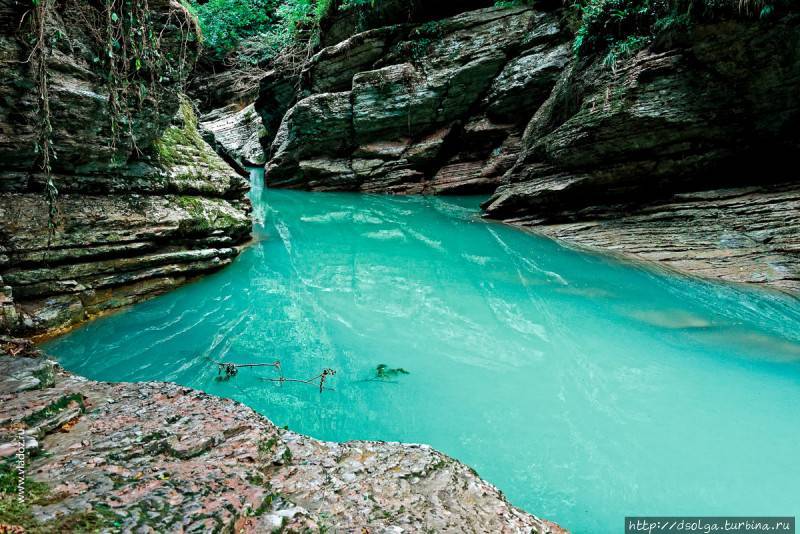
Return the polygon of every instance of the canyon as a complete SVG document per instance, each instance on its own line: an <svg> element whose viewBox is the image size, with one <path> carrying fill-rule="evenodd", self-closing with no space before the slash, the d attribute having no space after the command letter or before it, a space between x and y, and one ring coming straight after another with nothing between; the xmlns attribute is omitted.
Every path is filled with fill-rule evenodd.
<svg viewBox="0 0 800 534"><path fill-rule="evenodd" d="M230 265L251 240L252 224L247 175L252 167L265 167L268 188L402 195L483 195L482 215L576 247L712 280L758 285L796 298L800 289L800 183L793 165L800 151L800 16L792 9L768 21L732 12L659 35L651 44L620 57L576 53L574 23L561 3L499 5L481 0L445 5L388 0L371 17L336 8L321 21L319 39L297 62L254 66L252 73L196 68L202 40L193 14L178 0L149 0L142 32L109 37L96 31L96 18L107 15L92 3L52 0L50 9L33 11L12 0L0 0L0 332L0 450L5 458L17 453L17 429L24 428L33 479L50 487L48 496L25 509L32 526L44 529L87 517L103 528L120 531L176 531L352 528L558 533L560 526L513 507L502 493L463 464L427 446L377 442L327 443L280 428L242 404L169 383L107 383L88 380L58 367L29 342L63 333L86 321L152 297ZM124 50L140 50L135 58L113 59Z"/></svg>
<svg viewBox="0 0 800 534"><path fill-rule="evenodd" d="M333 23L328 44L293 71L279 68L265 73L252 104L261 117L261 141L267 161L267 184L272 188L402 194L491 194L484 206L485 216L583 247L611 251L694 275L734 282L756 283L794 294L800 289L798 187L792 165L799 146L800 29L794 13L768 23L738 15L698 22L691 29L675 31L629 57L617 58L610 66L603 56L578 57L572 50L573 36L560 7L486 7L434 20L423 10L412 15L387 9L384 17L357 31L347 17Z"/></svg>

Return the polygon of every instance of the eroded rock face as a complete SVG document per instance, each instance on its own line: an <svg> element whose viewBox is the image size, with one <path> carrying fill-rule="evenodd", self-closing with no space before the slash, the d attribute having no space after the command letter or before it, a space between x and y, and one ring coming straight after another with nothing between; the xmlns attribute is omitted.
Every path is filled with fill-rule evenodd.
<svg viewBox="0 0 800 534"><path fill-rule="evenodd" d="M497 489L479 478L471 469L427 446L376 442L325 443L277 427L244 405L168 383L111 384L93 382L62 371L40 356L19 350L20 342L0 339L0 455L16 454L21 427L33 458L26 475L49 486L53 497L30 507L35 517L46 526L74 513L100 513L112 531L184 532L197 531L271 532L275 529L348 532L363 529L379 532L408 531L541 533L561 533L559 526L512 507Z"/></svg>
<svg viewBox="0 0 800 534"><path fill-rule="evenodd" d="M800 18L790 13L764 23L733 12L716 22L695 22L688 33L665 35L652 46L610 68L601 57L575 58L556 12L495 8L478 10L423 23L403 17L336 42L332 40L305 64L299 80L279 71L263 81L257 109L271 120L283 117L270 149L267 179L270 186L304 189L433 194L495 192L483 206L487 216L526 226L561 239L624 252L694 273L727 280L760 282L794 292L799 273L796 243L786 241L786 223L792 228L796 177L791 170L800 152ZM748 191L746 204L713 200L730 198L730 189ZM682 194L700 195L687 206Z"/></svg>
<svg viewBox="0 0 800 534"><path fill-rule="evenodd" d="M574 217L543 223L534 219L513 219L508 221L562 241L592 248L616 252L705 278L767 286L800 296L800 185L792 182L767 186L744 187L675 194L668 199L635 205L620 204L585 208Z"/></svg>
<svg viewBox="0 0 800 534"><path fill-rule="evenodd" d="M501 189L486 205L488 215L502 218L535 211L540 218L550 213L623 198L651 199L678 191L695 190L734 183L761 184L790 176L781 176L779 163L794 159L800 140L800 18L788 17L766 25L745 21L700 25L669 48L652 47L611 69L599 60L592 63L574 62L564 73L547 101L531 119L524 136L524 152L506 178L510 185ZM776 176L753 176L765 172Z"/></svg>
<svg viewBox="0 0 800 534"><path fill-rule="evenodd" d="M570 62L550 95L526 127L521 154L504 178L505 183L483 206L488 216L523 225L560 239L623 252L703 276L743 282L759 282L795 293L800 273L796 218L797 175L791 169L800 151L800 17L788 16L766 24L743 20L697 25L689 35L680 36L668 47L659 43L610 69L599 60Z"/></svg>
<svg viewBox="0 0 800 534"><path fill-rule="evenodd" d="M263 83L257 109L272 108L268 120L274 120L275 111L294 100L298 102L283 116L270 150L272 156L267 168L267 182L270 186L320 190L351 190L437 194L493 191L518 152L523 123L546 97L570 54L556 13L522 8L487 8L424 23L404 23L372 29L321 50L304 66L299 89L287 95L286 83L278 74Z"/></svg>
<svg viewBox="0 0 800 534"><path fill-rule="evenodd" d="M252 103L242 107L235 103L218 109L213 110L200 118L200 130L205 140L241 174L247 174L247 167L262 166L267 162L260 139L266 134L261 118L256 112Z"/></svg>
<svg viewBox="0 0 800 534"><path fill-rule="evenodd" d="M52 177L59 191L54 232L50 235L43 176L37 160L38 115L31 64L18 61L30 54L21 20L28 8L17 2L0 0L0 58L9 61L0 72L0 227L0 331L37 334L69 326L100 312L123 306L178 285L194 275L227 265L249 234L247 184L201 139L192 105L180 94L182 80L192 67L196 53L194 41L186 37L197 29L179 2L163 0L149 1L154 31L162 36L162 53L177 59L157 75L163 80L157 91L149 92L140 105L132 107L114 136L109 105L109 87L97 59L99 53L90 24L65 0L53 7L46 27L51 50L47 59L53 144L56 156L52 163Z"/></svg>

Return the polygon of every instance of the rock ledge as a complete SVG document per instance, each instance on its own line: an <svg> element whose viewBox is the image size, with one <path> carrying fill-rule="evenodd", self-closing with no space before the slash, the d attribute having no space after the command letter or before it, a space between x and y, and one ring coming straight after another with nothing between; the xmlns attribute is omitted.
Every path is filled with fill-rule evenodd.
<svg viewBox="0 0 800 534"><path fill-rule="evenodd" d="M77 514L101 516L100 530L130 532L192 532L207 531L266 532L281 528L290 531L400 532L405 531L563 533L561 527L512 507L495 487L480 479L473 470L425 445L373 442L326 443L279 428L244 405L170 383L99 383L68 373L42 357L26 340L0 339L0 451L5 457L17 453L19 427L25 428L28 449L34 454L27 477L47 484L50 492L30 505L29 514L45 529Z"/></svg>

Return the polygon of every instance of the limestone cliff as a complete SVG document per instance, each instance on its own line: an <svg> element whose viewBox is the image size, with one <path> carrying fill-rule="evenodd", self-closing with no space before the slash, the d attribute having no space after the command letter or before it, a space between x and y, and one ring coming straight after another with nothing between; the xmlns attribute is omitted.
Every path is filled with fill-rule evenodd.
<svg viewBox="0 0 800 534"><path fill-rule="evenodd" d="M800 290L800 220L797 216L800 183L792 167L800 148L800 16L787 16L779 20L763 21L740 19L701 23L663 43L657 43L610 69L599 59L575 60L563 72L548 100L535 112L526 129L521 155L494 196L483 205L489 216L528 226L542 233L579 244L609 248L700 275L734 281L765 283L794 293Z"/></svg>
<svg viewBox="0 0 800 534"><path fill-rule="evenodd" d="M286 75L276 74L264 79L258 104L268 130L277 128L270 150L272 156L267 168L267 182L270 186L325 190L385 191L411 193L472 193L493 191L516 156L526 116L525 111L543 102L569 57L569 46L556 14L525 8L503 8L491 7L423 23L404 23L367 30L319 51L303 67L300 85L294 93ZM275 115L296 100L277 126Z"/></svg>
<svg viewBox="0 0 800 534"><path fill-rule="evenodd" d="M42 104L40 79L31 56L32 14L24 3L0 0L0 162L0 330L36 334L68 326L100 312L129 304L182 283L193 275L227 265L250 233L249 204L245 197L247 185L200 137L193 107L179 92L197 54L196 26L178 1L150 0L148 10L129 14L147 18L140 24L154 39L136 60L133 75L113 82L120 65L106 59L137 43L122 43L123 35L112 35L108 52L104 47L105 25L94 18L103 14L100 3L49 0L44 27L48 121L52 126L51 178L57 190L53 233L49 233L49 206L44 192L46 176L41 167ZM114 22L125 18L113 13Z"/></svg>

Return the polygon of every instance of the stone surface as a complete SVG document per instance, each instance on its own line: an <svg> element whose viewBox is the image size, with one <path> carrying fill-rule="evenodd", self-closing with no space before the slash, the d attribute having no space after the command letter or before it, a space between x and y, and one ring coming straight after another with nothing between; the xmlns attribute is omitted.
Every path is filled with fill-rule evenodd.
<svg viewBox="0 0 800 534"><path fill-rule="evenodd" d="M90 8L70 0L54 0L46 26L49 49L47 61L49 101L53 131L52 138L57 157L53 162L55 172L81 173L117 170L126 165L128 159L139 149L146 150L160 135L178 109L180 85L194 65L198 49L196 38L182 46L178 39L196 31L192 18L177 0L155 0L148 2L152 15L153 31L162 33L162 53L184 59L164 63L161 72L154 73L159 80L158 91L151 87L141 105L133 106L126 127L119 127L119 138L112 142L112 126L105 66L94 59L107 53L100 29L91 27L87 19L95 14ZM36 129L38 105L32 64L26 61L31 52L27 43L30 39L30 5L12 0L0 0L0 63L4 64L0 72L0 169L29 172L37 157L36 141L40 132Z"/></svg>
<svg viewBox="0 0 800 534"><path fill-rule="evenodd" d="M319 50L304 66L300 82L292 92L287 90L286 80L277 74L263 83L257 109L272 123L281 110L296 102L283 117L270 149L271 157L267 169L267 183L271 186L318 190L357 190L375 192L450 194L493 191L509 163L498 166L499 155L508 163L517 152L525 120L547 96L569 54L557 14L525 8L492 8L466 12L422 23L406 22L371 29Z"/></svg>
<svg viewBox="0 0 800 534"><path fill-rule="evenodd" d="M237 169L242 174L246 174L248 166L262 166L267 162L260 139L266 133L260 116L256 112L252 103L240 109L238 105L234 104L214 110L202 116L200 120L200 130L203 137L214 149Z"/></svg>
<svg viewBox="0 0 800 534"><path fill-rule="evenodd" d="M37 374L45 359L36 355L0 356L0 449L16 452L19 426L46 453L33 456L27 476L50 487L50 496L31 506L34 516L45 525L71 513L101 510L108 523L106 529L113 532L181 532L206 531L267 532L281 528L287 531L382 532L421 531L456 532L562 533L559 526L510 506L498 490L478 477L471 469L425 445L373 442L326 443L279 428L244 405L169 383L110 384L93 382L57 369L53 382L44 388L18 388L19 381ZM18 345L12 340L5 340L4 351Z"/></svg>
<svg viewBox="0 0 800 534"><path fill-rule="evenodd" d="M47 64L54 152L51 175L58 191L54 232L50 235L43 177L37 155L37 103L31 91L35 84L29 63L19 62L30 53L19 31L24 33L27 8L16 2L0 0L0 59L5 64L0 74L0 274L3 278L0 302L0 330L33 335L68 327L95 315L165 291L194 276L227 265L250 233L249 204L245 197L248 184L202 140L193 108L178 90L195 61L197 39L182 41L196 31L192 18L177 1L159 0L150 2L153 31L162 35L162 53L174 58L157 74L160 86L149 86L145 100L120 119L128 126L113 136L106 72L92 61L102 47L93 39L96 34L84 12L94 7L72 5L70 0L57 1L46 24L50 47Z"/></svg>
<svg viewBox="0 0 800 534"><path fill-rule="evenodd" d="M633 206L598 206L560 217L557 222L522 218L509 221L530 228L534 231L563 241L596 249L608 250L645 260L676 270L707 278L764 285L796 295L800 294L800 184L789 183L773 186L722 189L691 193L677 194L668 200Z"/></svg>
<svg viewBox="0 0 800 534"><path fill-rule="evenodd" d="M674 36L669 47L661 42L610 68L600 58L569 62L549 97L533 116L526 129L519 158L503 178L505 182L483 206L489 217L527 225L542 233L581 244L634 254L691 273L728 280L758 282L796 293L798 273L796 202L797 177L790 164L799 155L800 135L800 17L789 15L765 25L744 19L698 24L690 34ZM791 182L775 190L768 184Z"/></svg>
<svg viewBox="0 0 800 534"><path fill-rule="evenodd" d="M797 125L800 118L800 18L789 16L767 26L747 21L700 25L668 49L651 47L611 69L599 59L593 62L573 62L563 73L552 94L532 118L525 133L523 153L506 178L507 182L485 206L491 217L506 218L521 213L560 211L568 205L578 209L610 199L651 199L681 191L709 189L721 184L762 184L792 177L777 164L795 155L800 137Z"/></svg>

